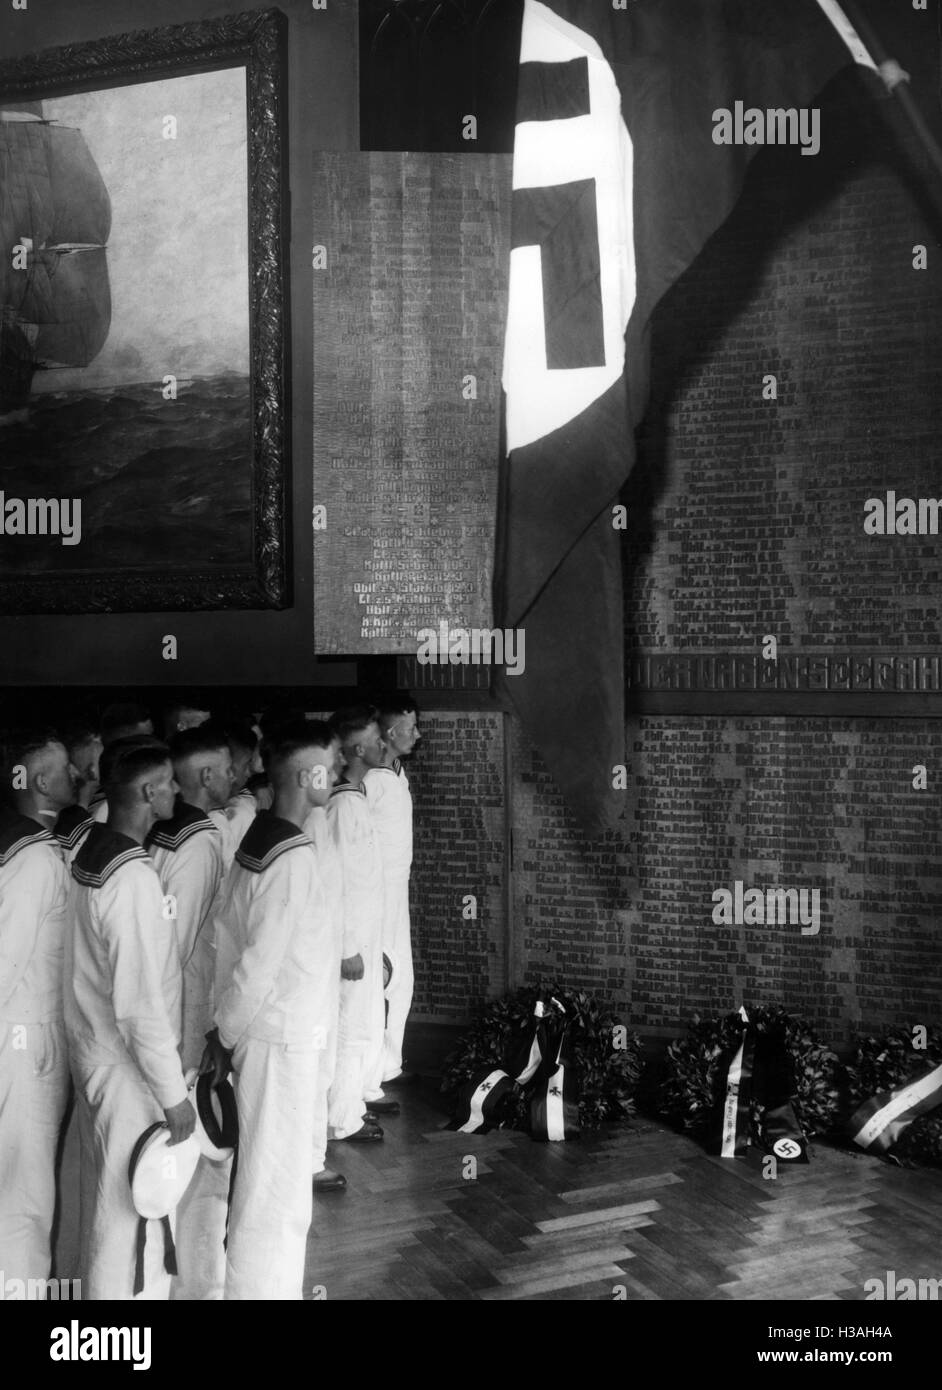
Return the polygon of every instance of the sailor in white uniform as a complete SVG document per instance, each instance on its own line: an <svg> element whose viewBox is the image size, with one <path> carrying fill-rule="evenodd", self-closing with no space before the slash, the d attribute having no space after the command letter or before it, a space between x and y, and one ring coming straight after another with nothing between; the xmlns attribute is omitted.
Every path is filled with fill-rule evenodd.
<svg viewBox="0 0 942 1390"><path fill-rule="evenodd" d="M102 714L100 735L103 748L114 742L130 738L145 739L154 735L153 722L147 710L141 705L130 703L118 703L108 706ZM108 818L108 804L103 786L99 785L88 804L95 821L105 823Z"/></svg>
<svg viewBox="0 0 942 1390"><path fill-rule="evenodd" d="M331 954L324 964L334 989L330 998L325 1046L321 1053L316 1096L312 1158L313 1187L315 1195L342 1190L347 1186L344 1175L326 1165L326 1153L328 1138L328 1096L333 1082L336 1064L340 992L340 966L343 953L343 900L341 866L336 846L329 832L325 807L315 807L305 821L304 830L315 846L319 868L324 886L331 927ZM335 764L339 767L341 760L339 740L334 739Z"/></svg>
<svg viewBox="0 0 942 1390"><path fill-rule="evenodd" d="M166 900L172 903L172 916L183 974L182 1055L184 1070L199 1067L205 1046L205 1034L213 1024L213 983L215 971L215 945L213 935L213 914L224 873L223 838L209 813L225 805L231 785L231 758L225 736L208 724L187 729L175 735L169 746L179 793L172 818L154 824L145 843L160 877Z"/></svg>
<svg viewBox="0 0 942 1390"><path fill-rule="evenodd" d="M190 1136L195 1124L179 1054L182 1006L182 978L173 920L166 911L159 876L142 844L155 821L171 818L177 789L167 747L154 739L131 738L110 744L102 756L102 777L109 804L109 820L91 829L73 862L72 931L67 941L65 967L65 1019L80 1116L84 1165L93 1164L95 1178L94 1209L82 1225L88 1236L82 1259L83 1295L91 1299L131 1299L133 1295L137 1222L128 1179L128 1162L135 1143L145 1128L165 1118L174 1144ZM163 1266L163 1241L151 1240L146 1244L143 1299L168 1298L171 1278Z"/></svg>
<svg viewBox="0 0 942 1390"><path fill-rule="evenodd" d="M380 709L380 727L385 747L382 766L367 770L363 783L372 815L383 864L385 895L383 934L383 951L390 961L391 976L385 992L387 1012L381 1085L406 1085L413 1076L403 1072L403 1038L413 996L414 979L409 902L409 885L413 851L413 810L408 778L400 760L412 752L420 738L416 704L406 694Z"/></svg>
<svg viewBox="0 0 942 1390"><path fill-rule="evenodd" d="M224 841L210 814L225 804L232 784L231 754L223 732L204 722L174 734L169 745L179 792L172 819L155 823L145 842L160 877L166 904L170 904L183 979L182 1032L181 1054L185 1073L198 1070L205 1047L206 1034L213 1025L215 958L215 916L224 874ZM177 1276L170 1291L174 1300L222 1300L225 1277L224 1243L228 1193L228 1164L213 1162L204 1155L177 1209Z"/></svg>
<svg viewBox="0 0 942 1390"><path fill-rule="evenodd" d="M336 776L333 732L321 721L310 721L294 729L282 730L268 747L266 763L275 797L271 812L259 812L238 849L217 923L216 1036L212 1034L204 1065L222 1077L230 1065L234 1071L239 1123L238 1161L229 1226L225 1299L300 1299L312 1205L311 1160L320 1052L324 1046L334 988L331 977L332 927L314 845L301 829L313 807L326 803Z"/></svg>
<svg viewBox="0 0 942 1390"><path fill-rule="evenodd" d="M99 789L99 763L103 745L101 737L96 728L89 723L72 725L65 740L70 759L78 775L76 799L78 805L88 808Z"/></svg>
<svg viewBox="0 0 942 1390"><path fill-rule="evenodd" d="M97 822L86 807L77 801L63 809L55 821L54 834L62 850L66 866L69 870L72 862L90 830Z"/></svg>
<svg viewBox="0 0 942 1390"><path fill-rule="evenodd" d="M62 971L69 885L62 853L50 830L58 814L74 795L75 777L64 745L44 735L11 740L4 751L3 778L13 792L16 809L0 808L0 1266L11 1298L14 1280L23 1282L18 1296L29 1297L29 1280L46 1280L51 1263L50 1237L55 1203L55 1163L57 1144L68 1098L68 1057L62 1015Z"/></svg>
<svg viewBox="0 0 942 1390"><path fill-rule="evenodd" d="M248 779L261 771L260 740L253 726L243 723L234 723L225 728L233 771L231 792L221 808L210 810L209 814L223 836L226 872L228 872L240 843L260 808L257 797L246 786Z"/></svg>
<svg viewBox="0 0 942 1390"><path fill-rule="evenodd" d="M380 767L384 748L374 707L364 705L338 712L330 722L339 737L347 767L328 804L327 822L340 862L343 897L343 931L337 1061L329 1099L329 1122L334 1138L348 1142L372 1142L383 1138L383 1131L373 1116L398 1113L398 1103L384 1098L381 1083L385 1007L383 998L382 941L384 903L383 866L363 782L367 768Z"/></svg>

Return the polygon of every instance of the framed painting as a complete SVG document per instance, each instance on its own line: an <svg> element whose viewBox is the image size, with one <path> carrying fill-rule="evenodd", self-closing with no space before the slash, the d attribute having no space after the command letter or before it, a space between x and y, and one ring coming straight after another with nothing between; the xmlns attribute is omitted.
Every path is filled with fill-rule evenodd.
<svg viewBox="0 0 942 1390"><path fill-rule="evenodd" d="M61 613L283 607L288 603L288 455L285 17L274 9L128 34L0 62L0 613Z"/></svg>

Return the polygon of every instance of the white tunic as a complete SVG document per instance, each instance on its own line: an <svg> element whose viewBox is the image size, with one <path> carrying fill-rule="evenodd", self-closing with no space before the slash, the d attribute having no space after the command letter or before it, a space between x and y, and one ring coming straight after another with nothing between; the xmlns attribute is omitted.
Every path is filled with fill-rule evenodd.
<svg viewBox="0 0 942 1390"><path fill-rule="evenodd" d="M232 1048L240 1131L238 1166L231 1212L225 1286L225 1299L299 1299L312 1206L311 1170L318 1071L335 987L332 978L332 927L314 845L296 826L268 812L259 812L237 853L217 922L217 1022L222 1045Z"/></svg>
<svg viewBox="0 0 942 1390"><path fill-rule="evenodd" d="M222 835L204 812L180 802L171 820L157 823L145 843L157 870L172 917L183 978L182 1027L182 1054L184 1069L198 1067L205 1047L205 1035L212 1025L215 962L214 912L224 873L224 849Z"/></svg>
<svg viewBox="0 0 942 1390"><path fill-rule="evenodd" d="M243 790L229 799L224 808L211 810L208 815L222 835L224 850L224 871L228 873L241 841L248 830L258 810L257 800L252 793Z"/></svg>
<svg viewBox="0 0 942 1390"><path fill-rule="evenodd" d="M397 759L397 766L372 768L367 771L363 784L371 812L385 872L387 878L409 878L413 856L413 804L408 777Z"/></svg>
<svg viewBox="0 0 942 1390"><path fill-rule="evenodd" d="M341 981L337 1063L330 1098L330 1124L339 1139L360 1128L366 1101L382 1098L383 1045L385 1012L382 979L382 941L384 906L383 865L366 795L361 788L345 782L336 785L327 808L327 824L340 864L343 899L343 959L361 955L365 972L359 981Z"/></svg>
<svg viewBox="0 0 942 1390"><path fill-rule="evenodd" d="M325 961L325 968L332 987L326 1025L325 1047L320 1056L314 1114L314 1131L312 1149L312 1173L319 1173L325 1168L328 1133L328 1095L335 1076L338 1034L340 990L340 967L343 945L343 891L341 866L336 846L329 832L325 807L313 808L302 827L315 846L318 864L325 891L328 915L331 925L331 955Z"/></svg>
<svg viewBox="0 0 942 1390"><path fill-rule="evenodd" d="M164 895L153 863L139 844L99 823L89 832L73 863L72 926L66 949L64 1003L82 1137L83 1190L95 1194L90 1221L83 1220L82 1279L86 1299L132 1299L137 1216L131 1200L127 1174L128 1156L143 1130L163 1117L163 1111L183 1102L187 1093L179 1055L182 979L173 921L164 911ZM171 1281L163 1266L161 1230L154 1224L145 1250L145 1284L141 1299L168 1298ZM95 1177L87 1187L84 1172Z"/></svg>
<svg viewBox="0 0 942 1390"><path fill-rule="evenodd" d="M68 1063L62 1021L62 967L69 880L58 844L36 821L0 811L0 1264L10 1289L14 1279L23 1281L25 1297L30 1279L46 1280L51 1264L50 1238L55 1202L55 1154L68 1092Z"/></svg>
<svg viewBox="0 0 942 1390"><path fill-rule="evenodd" d="M381 1081L391 1080L401 1073L404 1033L413 998L414 979L409 902L409 882L413 851L413 807L408 777L397 759L393 766L370 769L365 776L364 785L375 826L383 864L385 895L383 930L383 950L390 962L392 973L386 992L387 1013Z"/></svg>

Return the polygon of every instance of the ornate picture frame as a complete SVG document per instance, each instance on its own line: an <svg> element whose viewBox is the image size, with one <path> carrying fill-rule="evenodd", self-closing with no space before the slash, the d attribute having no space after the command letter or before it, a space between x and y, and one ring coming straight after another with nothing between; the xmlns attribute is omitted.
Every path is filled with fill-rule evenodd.
<svg viewBox="0 0 942 1390"><path fill-rule="evenodd" d="M0 160L6 192L0 192L1 304L4 338L0 379L0 614L26 614L284 608L290 601L286 17L276 9L114 36L0 62ZM97 164L114 172L111 189ZM170 263L162 281L154 263Z"/></svg>

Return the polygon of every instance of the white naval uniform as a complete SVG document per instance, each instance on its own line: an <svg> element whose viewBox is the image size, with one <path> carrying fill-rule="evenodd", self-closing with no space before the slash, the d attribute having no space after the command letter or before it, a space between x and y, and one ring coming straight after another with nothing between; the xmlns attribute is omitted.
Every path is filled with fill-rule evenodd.
<svg viewBox="0 0 942 1390"><path fill-rule="evenodd" d="M172 820L156 822L145 843L158 872L166 901L172 900L173 920L182 974L182 1059L185 1072L198 1068L206 1045L206 1034L213 1025L215 958L215 912L223 878L224 849L222 835L206 812L178 800ZM178 1275L172 1282L171 1297L175 1300L219 1300L223 1295L225 1272L224 1242L227 1210L229 1163L214 1163L202 1155L192 1180L178 1206L176 1247Z"/></svg>
<svg viewBox="0 0 942 1390"><path fill-rule="evenodd" d="M205 1047L205 1033L212 1027L215 947L213 915L224 874L223 836L208 814L179 800L172 819L156 823L144 844L156 867L166 898L173 898L173 921L183 979L182 1047L181 1052L184 1069L198 1067Z"/></svg>
<svg viewBox="0 0 942 1390"><path fill-rule="evenodd" d="M80 804L76 803L64 809L57 818L53 832L62 849L66 865L68 870L92 826L97 823L90 811Z"/></svg>
<svg viewBox="0 0 942 1390"><path fill-rule="evenodd" d="M383 933L383 951L389 958L393 973L386 991L387 1011L382 1081L390 1081L402 1072L402 1051L405 1028L413 997L414 981L409 903L409 883L413 852L413 807L408 778L397 758L391 767L370 768L363 783L372 814L383 863L385 894Z"/></svg>
<svg viewBox="0 0 942 1390"><path fill-rule="evenodd" d="M67 1125L59 1176L59 1248L75 1245L80 1250L88 1238L88 1228L94 1203L94 1174L81 1164L82 1141L80 1131L87 1122L87 1109L76 1102L72 1104ZM98 822L90 810L78 802L60 811L53 832L63 852L70 891L72 883L71 866L87 835ZM85 1133L84 1150L90 1153L94 1147L90 1133ZM74 1187L68 1191L65 1184L69 1178L81 1185L81 1192ZM66 928L67 935L72 930L71 913ZM83 1236L80 1224L83 1218L85 1223ZM73 1154L75 1158L74 1164L69 1161Z"/></svg>
<svg viewBox="0 0 942 1390"><path fill-rule="evenodd" d="M51 834L32 819L0 809L0 1266L8 1287L13 1279L24 1281L23 1297L27 1295L29 1279L46 1280L51 1266L50 1236L55 1204L55 1156L68 1096L68 1057L62 1018L62 968L69 885L61 850Z"/></svg>
<svg viewBox="0 0 942 1390"><path fill-rule="evenodd" d="M91 1163L95 1174L94 1207L86 1227L88 1236L82 1259L83 1295L91 1300L133 1298L137 1217L130 1195L128 1164L132 1149L143 1130L164 1118L163 1111L184 1101L187 1094L179 1053L182 980L173 922L163 914L163 891L153 863L140 844L100 823L89 832L72 865L72 930L67 939L65 966L65 1020L79 1107L84 1165ZM171 1276L164 1270L162 1233L157 1225L146 1246L142 1300L168 1298Z"/></svg>
<svg viewBox="0 0 942 1390"><path fill-rule="evenodd" d="M326 1168L326 1148L328 1137L328 1096L335 1075L340 992L340 967L343 943L343 900L341 870L338 852L328 829L325 807L315 807L306 819L303 830L315 845L318 864L325 891L327 910L331 925L330 941L331 953L325 960L325 969L332 991L324 996L327 1008L325 1046L320 1054L315 1107L312 1152L312 1173L319 1173Z"/></svg>
<svg viewBox="0 0 942 1390"><path fill-rule="evenodd" d="M341 980L336 1069L329 1099L329 1123L335 1138L344 1138L362 1128L365 1103L382 1098L381 1080L383 1058L384 1010L382 966L382 936L384 896L382 863L365 791L347 781L336 784L327 807L327 825L339 857L343 896L343 960L360 954L365 969L361 980Z"/></svg>
<svg viewBox="0 0 942 1390"><path fill-rule="evenodd" d="M224 848L224 871L228 873L242 839L247 832L258 810L257 798L250 792L244 789L228 799L225 808L210 811L208 815L222 835Z"/></svg>
<svg viewBox="0 0 942 1390"><path fill-rule="evenodd" d="M217 922L216 1020L222 1045L231 1049L239 1120L238 1164L230 1216L225 1299L300 1299L312 1205L311 1160L319 1059L333 990L325 964L331 953L331 924L314 845L297 826L268 812L259 812L238 850Z"/></svg>

